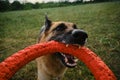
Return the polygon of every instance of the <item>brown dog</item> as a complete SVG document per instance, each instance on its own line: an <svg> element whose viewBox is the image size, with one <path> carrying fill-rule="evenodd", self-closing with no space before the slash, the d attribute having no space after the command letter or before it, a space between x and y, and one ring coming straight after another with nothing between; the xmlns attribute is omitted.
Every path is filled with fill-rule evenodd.
<svg viewBox="0 0 120 80"><path fill-rule="evenodd" d="M76 28L78 27L73 23L65 22L61 21L57 22L53 22L47 18L47 15L46 18L45 24L42 28L40 32L39 41L39 43L45 42L53 40L64 43L65 43L67 48L68 44L71 44L79 46L83 46L85 43L87 37L88 37L87 33L82 30ZM76 60L73 56L64 54L59 52L58 52L56 53L55 53L51 55L46 55L39 58L37 58L38 75L38 80L50 80L52 79L61 80L68 66L69 67L71 68L76 66Z"/></svg>

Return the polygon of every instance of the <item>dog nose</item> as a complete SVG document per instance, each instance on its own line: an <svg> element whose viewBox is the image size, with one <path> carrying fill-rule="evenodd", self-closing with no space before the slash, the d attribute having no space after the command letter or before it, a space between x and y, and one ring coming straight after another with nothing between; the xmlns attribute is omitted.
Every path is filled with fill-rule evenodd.
<svg viewBox="0 0 120 80"><path fill-rule="evenodd" d="M87 39L85 38L88 38L88 36L86 32L82 30L76 29L72 31L72 36L74 39L83 40L83 41Z"/></svg>

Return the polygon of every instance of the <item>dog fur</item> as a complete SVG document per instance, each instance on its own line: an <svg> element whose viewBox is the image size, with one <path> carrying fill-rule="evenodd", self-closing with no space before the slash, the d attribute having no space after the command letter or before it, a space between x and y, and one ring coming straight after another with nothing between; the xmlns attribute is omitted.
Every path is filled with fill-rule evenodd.
<svg viewBox="0 0 120 80"><path fill-rule="evenodd" d="M53 80L51 79L61 80L64 74L67 69L67 67L61 63L61 62L56 55L52 54L53 55L49 54L51 55L46 55L38 58L36 59L37 63L38 73L38 80ZM38 43L46 42L52 40L52 38L56 37L58 35L62 35L64 32L64 34L69 32L70 31L71 31L77 28L75 24L73 23L61 21L55 22L53 22L46 17L45 25L42 27L40 33ZM65 26L65 30L64 27L63 28L59 28L60 26ZM59 41L58 39L57 41Z"/></svg>

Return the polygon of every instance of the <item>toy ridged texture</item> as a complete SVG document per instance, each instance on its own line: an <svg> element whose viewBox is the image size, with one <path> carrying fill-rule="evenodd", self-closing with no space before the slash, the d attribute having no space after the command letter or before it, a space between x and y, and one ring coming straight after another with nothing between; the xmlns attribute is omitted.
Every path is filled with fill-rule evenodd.
<svg viewBox="0 0 120 80"><path fill-rule="evenodd" d="M80 60L86 64L86 65L90 70L94 76L96 80L117 80L114 74L113 73L101 59L93 52L88 48L87 47L83 47L79 48L76 46L70 45L67 47L66 48L65 44L56 42L54 41L49 41L51 42L42 43L33 45L28 47L24 49L19 51L6 59L2 62L0 64L0 80L8 80L21 68L29 62L43 55L51 54L57 52L62 52L68 54L70 54L77 57Z"/></svg>

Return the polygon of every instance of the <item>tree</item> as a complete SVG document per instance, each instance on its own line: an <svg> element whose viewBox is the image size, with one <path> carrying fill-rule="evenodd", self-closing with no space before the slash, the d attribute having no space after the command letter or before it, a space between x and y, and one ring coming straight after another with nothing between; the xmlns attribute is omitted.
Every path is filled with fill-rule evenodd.
<svg viewBox="0 0 120 80"><path fill-rule="evenodd" d="M34 9L36 9L40 8L40 5L37 1L33 6Z"/></svg>
<svg viewBox="0 0 120 80"><path fill-rule="evenodd" d="M29 3L25 3L24 6L25 11L26 10L31 9L33 8L33 4L28 2Z"/></svg>
<svg viewBox="0 0 120 80"><path fill-rule="evenodd" d="M10 10L10 4L8 0L0 0L0 12L2 12Z"/></svg>
<svg viewBox="0 0 120 80"><path fill-rule="evenodd" d="M75 3L78 4L83 3L83 0L75 0L74 4Z"/></svg>
<svg viewBox="0 0 120 80"><path fill-rule="evenodd" d="M14 1L11 5L11 9L14 10L22 10L23 9L23 5L18 1Z"/></svg>
<svg viewBox="0 0 120 80"><path fill-rule="evenodd" d="M94 2L106 2L111 0L94 0Z"/></svg>

